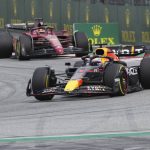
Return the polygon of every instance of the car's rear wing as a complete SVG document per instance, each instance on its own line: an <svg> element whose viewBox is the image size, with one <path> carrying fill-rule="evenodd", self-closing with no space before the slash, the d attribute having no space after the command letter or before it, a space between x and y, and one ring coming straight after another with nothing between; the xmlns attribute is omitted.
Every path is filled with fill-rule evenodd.
<svg viewBox="0 0 150 150"><path fill-rule="evenodd" d="M6 29L10 29L23 30L28 30L34 27L34 23L17 23L15 24L6 24L5 27Z"/></svg>
<svg viewBox="0 0 150 150"><path fill-rule="evenodd" d="M135 56L140 54L145 53L146 49L147 50L146 46L142 45L116 45L110 46L106 45L108 46L104 46L112 50L116 55L121 56Z"/></svg>

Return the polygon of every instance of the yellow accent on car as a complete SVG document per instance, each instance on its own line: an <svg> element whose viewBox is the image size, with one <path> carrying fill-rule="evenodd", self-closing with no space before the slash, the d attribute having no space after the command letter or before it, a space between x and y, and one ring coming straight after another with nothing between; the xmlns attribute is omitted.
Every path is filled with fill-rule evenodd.
<svg viewBox="0 0 150 150"><path fill-rule="evenodd" d="M103 65L106 61L110 61L106 58L101 58L101 61Z"/></svg>
<svg viewBox="0 0 150 150"><path fill-rule="evenodd" d="M119 87L122 94L123 95L125 95L125 93L122 88L121 83L121 81L119 81ZM122 65L119 70L119 73L121 71L122 67Z"/></svg>
<svg viewBox="0 0 150 150"><path fill-rule="evenodd" d="M69 81L68 81L67 85L65 87L64 91L69 92L73 91L74 90L80 86L79 81L77 80L71 80Z"/></svg>
<svg viewBox="0 0 150 150"><path fill-rule="evenodd" d="M134 54L134 46L132 46L131 50L131 54Z"/></svg>
<svg viewBox="0 0 150 150"><path fill-rule="evenodd" d="M49 84L49 76L47 74L45 78L47 78L45 80L46 84L46 88L48 88Z"/></svg>

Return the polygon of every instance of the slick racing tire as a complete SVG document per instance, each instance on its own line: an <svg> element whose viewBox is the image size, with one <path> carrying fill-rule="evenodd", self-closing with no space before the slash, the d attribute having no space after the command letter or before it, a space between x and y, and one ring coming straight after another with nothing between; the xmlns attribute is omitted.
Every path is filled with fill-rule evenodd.
<svg viewBox="0 0 150 150"><path fill-rule="evenodd" d="M16 44L16 49L15 53L16 51L16 56L18 60L29 60L30 58L29 54L32 52L32 41L30 37L25 35L21 35L19 38L19 39Z"/></svg>
<svg viewBox="0 0 150 150"><path fill-rule="evenodd" d="M117 63L124 65L122 66L127 66L127 63L124 61L120 61L118 62Z"/></svg>
<svg viewBox="0 0 150 150"><path fill-rule="evenodd" d="M44 89L55 85L56 84L56 80L55 76L52 72L50 68L46 67L42 67L38 68L34 71L32 79L32 88L33 94L37 94L38 90L39 91L45 90ZM55 96L53 95L35 95L35 98L40 101L46 101L50 100Z"/></svg>
<svg viewBox="0 0 150 150"><path fill-rule="evenodd" d="M76 54L76 57L81 57L88 54L89 50L89 46L88 39L84 32L75 32L74 35L74 39L75 47L80 48L82 48L82 51L81 52Z"/></svg>
<svg viewBox="0 0 150 150"><path fill-rule="evenodd" d="M111 96L124 96L127 92L127 73L125 67L121 64L113 63L111 63L107 65L105 69L104 76L104 84L109 87L112 88L112 92Z"/></svg>
<svg viewBox="0 0 150 150"><path fill-rule="evenodd" d="M8 32L0 32L0 58L8 58L12 55L13 49L13 42L12 38Z"/></svg>
<svg viewBox="0 0 150 150"><path fill-rule="evenodd" d="M150 89L150 57L144 57L141 62L140 65L140 78L141 84L144 89Z"/></svg>

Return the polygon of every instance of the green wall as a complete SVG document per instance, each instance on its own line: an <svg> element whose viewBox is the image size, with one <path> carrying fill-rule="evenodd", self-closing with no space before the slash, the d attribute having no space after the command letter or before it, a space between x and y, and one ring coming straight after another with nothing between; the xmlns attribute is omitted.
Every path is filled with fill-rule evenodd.
<svg viewBox="0 0 150 150"><path fill-rule="evenodd" d="M103 3L98 0L0 0L0 28L3 28L6 23L18 23L27 21L31 23L34 18L42 17L47 24L52 25L57 29L66 29L72 33L72 24L75 23L118 23L119 25L120 41L123 43L137 43L150 44L150 5L134 5L134 0L123 0L126 2L122 5L116 5L118 4L112 5L107 3Z"/></svg>

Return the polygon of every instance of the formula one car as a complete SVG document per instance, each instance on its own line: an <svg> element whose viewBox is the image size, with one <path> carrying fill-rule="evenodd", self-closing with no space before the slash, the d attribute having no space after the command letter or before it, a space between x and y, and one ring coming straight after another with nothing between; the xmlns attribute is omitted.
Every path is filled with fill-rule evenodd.
<svg viewBox="0 0 150 150"><path fill-rule="evenodd" d="M64 74L55 74L55 70L48 67L44 67L36 68L31 79L29 80L26 91L27 96L34 96L38 100L42 101L47 100L51 100L54 95L101 95L102 93L107 94L114 96L124 96L126 93L138 91L144 89L150 89L150 79L149 81L150 75L150 54L143 51L144 56L140 59L136 60L139 64L135 64L135 60L130 60L130 62L127 62L128 59L121 59L110 49L106 47L102 48L96 48L95 55L91 55L83 56L81 61L77 61L71 68L70 63L65 64L69 66ZM62 75L66 75L64 79L61 78ZM138 51L140 55L142 51Z"/></svg>
<svg viewBox="0 0 150 150"><path fill-rule="evenodd" d="M0 39L1 37L0 44L0 58L7 58L11 56L13 52L15 53L16 57L20 60L25 60L30 59L30 58L35 56L52 55L73 54L74 54L78 57L80 56L87 55L88 53L88 40L86 36L83 32L76 32L72 35L74 36L69 35L66 31L55 32L53 28L45 25L44 24L42 19L38 18L39 19L35 19L35 23L31 23L13 24L7 24L6 27L6 31L0 33Z"/></svg>

